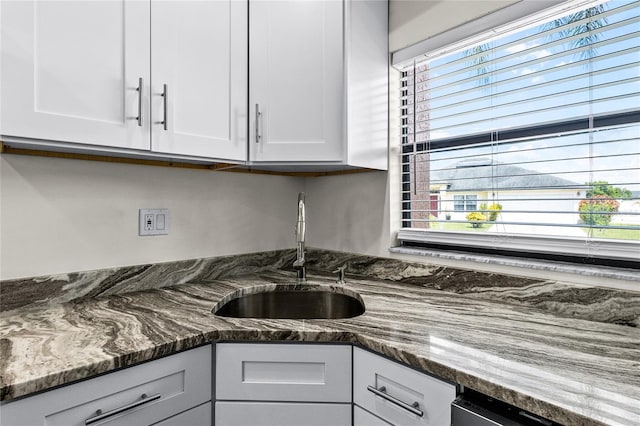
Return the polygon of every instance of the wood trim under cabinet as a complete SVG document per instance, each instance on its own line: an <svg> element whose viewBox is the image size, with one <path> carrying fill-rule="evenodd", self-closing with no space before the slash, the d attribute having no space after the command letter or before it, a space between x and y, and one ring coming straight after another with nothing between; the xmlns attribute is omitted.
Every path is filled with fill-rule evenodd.
<svg viewBox="0 0 640 426"><path fill-rule="evenodd" d="M346 170L326 171L316 171L292 172L254 169L250 166L227 163L219 163L201 164L182 162L174 160L154 160L90 154L36 150L12 147L12 146L0 141L0 154L8 154L79 160L107 162L111 163L132 164L151 166L170 167L200 170L233 172L240 173L259 174L289 176L306 177L313 177L339 175L380 171L375 169L362 168Z"/></svg>

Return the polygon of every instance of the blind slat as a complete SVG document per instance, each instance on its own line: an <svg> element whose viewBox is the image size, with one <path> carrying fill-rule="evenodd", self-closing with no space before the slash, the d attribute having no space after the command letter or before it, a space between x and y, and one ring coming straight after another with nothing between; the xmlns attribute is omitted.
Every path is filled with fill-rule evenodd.
<svg viewBox="0 0 640 426"><path fill-rule="evenodd" d="M536 91L549 86L571 83L577 80L586 79L626 70L637 70L640 65L640 60L592 72L586 71L568 76L546 81L541 83L537 83L534 87L526 86L501 92L500 95L513 95L531 90L535 87ZM449 103L439 103L444 100L473 94L479 89L477 87L466 90L454 91L433 98L426 102L421 102L417 104L418 108L438 100L438 108L444 108L454 106L463 106L470 101L461 101ZM543 71L514 77L503 81L504 84L510 85L535 78L544 79L551 72ZM494 94L487 94L483 95L477 96L472 101L479 101L492 98ZM637 49L630 48L622 52L625 54L633 52L635 54ZM615 84L621 80L603 83L602 88L606 84ZM581 89L588 92L588 87ZM634 81L631 78L626 80Z"/></svg>
<svg viewBox="0 0 640 426"><path fill-rule="evenodd" d="M477 235L496 233L518 239L528 234L563 240L590 239L624 241L619 247L628 247L633 242L640 251L640 52L640 0L613 0L574 15L553 17L553 24L543 21L497 39L488 33L489 46L479 38L476 45L418 63L403 73L401 90L401 223L404 228L425 230L423 241L429 241L429 231L469 234L473 245L480 244ZM620 256L626 249L609 249L615 245L603 244L607 249L600 256ZM488 239L487 244L493 246L496 240Z"/></svg>

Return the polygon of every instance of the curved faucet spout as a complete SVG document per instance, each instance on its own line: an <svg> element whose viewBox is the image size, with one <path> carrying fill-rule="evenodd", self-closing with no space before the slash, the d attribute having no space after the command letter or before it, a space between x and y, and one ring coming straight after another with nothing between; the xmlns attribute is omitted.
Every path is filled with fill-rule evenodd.
<svg viewBox="0 0 640 426"><path fill-rule="evenodd" d="M297 214L296 237L296 241L299 243L304 243L305 239L305 193L301 192L298 196L298 210Z"/></svg>
<svg viewBox="0 0 640 426"><path fill-rule="evenodd" d="M306 276L305 245L304 247L306 230L305 225L305 193L301 192L298 196L297 219L296 228L295 226L297 249L296 259L293 264L294 269L298 270L298 284L306 282Z"/></svg>

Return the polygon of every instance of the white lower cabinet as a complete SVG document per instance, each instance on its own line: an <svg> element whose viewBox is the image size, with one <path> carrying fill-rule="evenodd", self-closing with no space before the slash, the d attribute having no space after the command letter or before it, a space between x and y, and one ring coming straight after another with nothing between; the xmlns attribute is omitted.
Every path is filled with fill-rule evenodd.
<svg viewBox="0 0 640 426"><path fill-rule="evenodd" d="M0 408L0 423L4 426L84 426L97 425L121 426L150 425L166 419L162 425L203 426L211 424L210 404L208 418L203 407L194 412L186 411L211 401L212 346L208 345L194 349L88 380L4 404Z"/></svg>
<svg viewBox="0 0 640 426"><path fill-rule="evenodd" d="M383 426L395 425L446 426L451 424L451 402L456 398L456 386L429 376L364 350L347 345L319 344L215 343L215 406L212 407L212 346L208 345L5 404L0 405L0 426L89 426L93 425L216 426Z"/></svg>
<svg viewBox="0 0 640 426"><path fill-rule="evenodd" d="M351 403L338 404L318 403L289 403L267 402L220 402L216 403L216 426L347 426L351 426Z"/></svg>
<svg viewBox="0 0 640 426"><path fill-rule="evenodd" d="M447 426L451 424L451 403L456 397L456 386L424 374L402 365L361 349L354 347L354 370L353 374L354 398L354 404L393 425ZM368 425L368 423L362 423L354 422L357 426Z"/></svg>
<svg viewBox="0 0 640 426"><path fill-rule="evenodd" d="M212 425L212 402L208 402L199 406L186 411L154 424L153 426L197 426Z"/></svg>
<svg viewBox="0 0 640 426"><path fill-rule="evenodd" d="M316 402L351 403L351 356L352 348L348 345L280 344L261 344L225 343L216 345L216 400L226 400L306 402Z"/></svg>
<svg viewBox="0 0 640 426"><path fill-rule="evenodd" d="M352 347L348 345L264 344L223 343L216 346L215 426L250 425L351 425L352 379Z"/></svg>
<svg viewBox="0 0 640 426"><path fill-rule="evenodd" d="M356 405L353 409L353 426L389 426L391 424L375 416Z"/></svg>

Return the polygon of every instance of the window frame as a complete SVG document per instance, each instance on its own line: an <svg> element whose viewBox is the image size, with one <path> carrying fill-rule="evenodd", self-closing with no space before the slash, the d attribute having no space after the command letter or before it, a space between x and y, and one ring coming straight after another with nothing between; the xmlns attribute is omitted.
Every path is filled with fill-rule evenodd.
<svg viewBox="0 0 640 426"><path fill-rule="evenodd" d="M458 195L453 195L454 199L454 212L470 212L474 211L478 209L478 203L479 199L477 194L462 194ZM461 209L456 208L463 204Z"/></svg>
<svg viewBox="0 0 640 426"><path fill-rule="evenodd" d="M518 257L533 257L552 260L564 259L574 262L640 268L635 254L640 247L638 242L630 241L557 237L521 234L517 235L501 234L484 235L446 231L415 229L402 227L403 217L396 237L402 246L441 248L449 250L493 253ZM392 53L392 64L398 68L402 68L412 61L421 52L445 49L455 41L460 40L462 34L473 34L470 38L474 38L491 28L497 33L509 31L510 22L535 13L552 5L549 11L549 16L567 8L566 2L551 1L544 4L533 5L531 1L525 0L449 31L400 51ZM515 139L555 133L572 132L591 127L605 127L623 124L640 122L640 109L621 113L579 118L535 126L509 129L510 136ZM437 141L438 147L454 147L495 140L493 132L477 134ZM415 143L418 152L427 152L425 143ZM457 213L468 212L466 197L463 194L465 210L453 209ZM581 2L583 8L597 2ZM505 131L501 131L501 137L505 137ZM401 150L401 156L409 154ZM478 199L475 206L483 201ZM504 23L504 28L498 27ZM431 142L432 149L435 142Z"/></svg>

